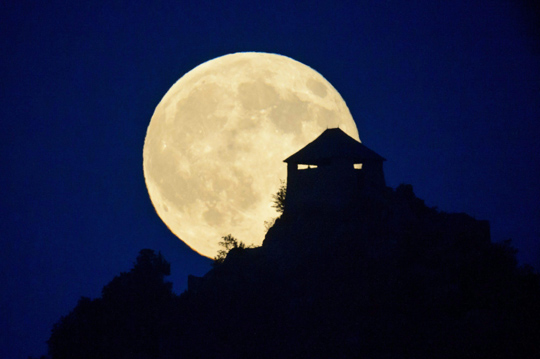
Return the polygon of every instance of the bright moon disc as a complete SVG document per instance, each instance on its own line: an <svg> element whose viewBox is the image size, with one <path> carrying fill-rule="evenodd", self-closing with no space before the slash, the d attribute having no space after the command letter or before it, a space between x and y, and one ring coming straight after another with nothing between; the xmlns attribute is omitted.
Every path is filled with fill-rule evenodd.
<svg viewBox="0 0 540 359"><path fill-rule="evenodd" d="M247 244L261 245L266 231L264 223L276 217L277 213L273 207L272 196L279 190L280 180L286 180L286 167L283 160L305 146L328 128L339 127L352 137L359 140L356 126L344 101L332 85L313 69L287 57L264 53L237 53L220 57L199 65L177 81L165 95L154 112L146 135L143 153L144 176L151 200L158 214L171 231L190 247L204 256L213 257L218 253L221 237L228 234Z"/></svg>

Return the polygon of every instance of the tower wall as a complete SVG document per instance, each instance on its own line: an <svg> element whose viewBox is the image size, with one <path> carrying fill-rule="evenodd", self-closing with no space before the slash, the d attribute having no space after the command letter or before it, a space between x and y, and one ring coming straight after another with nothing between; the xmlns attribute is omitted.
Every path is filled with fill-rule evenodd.
<svg viewBox="0 0 540 359"><path fill-rule="evenodd" d="M381 162L367 162L363 164L361 169L355 169L353 164L348 161L340 160L335 160L327 165L320 165L316 168L303 169L299 170L297 164L288 163L286 207L287 212L308 209L338 210L343 208L359 198L360 194L366 189L380 189L386 186Z"/></svg>
<svg viewBox="0 0 540 359"><path fill-rule="evenodd" d="M369 161L364 163L361 170L363 173L365 185L377 188L383 188L386 186L384 174L383 169L383 161Z"/></svg>
<svg viewBox="0 0 540 359"><path fill-rule="evenodd" d="M352 164L342 163L339 162L328 165L315 168L298 170L296 164L289 164L288 168L287 189L286 206L287 210L298 210L299 208L330 209L330 210L343 208L355 198L359 191L360 187L360 171L354 169Z"/></svg>

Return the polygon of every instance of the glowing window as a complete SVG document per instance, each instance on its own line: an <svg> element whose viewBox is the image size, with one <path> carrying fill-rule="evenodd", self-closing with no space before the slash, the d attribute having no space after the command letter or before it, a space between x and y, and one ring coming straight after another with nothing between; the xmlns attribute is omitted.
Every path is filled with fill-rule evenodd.
<svg viewBox="0 0 540 359"><path fill-rule="evenodd" d="M357 163L359 164L354 164L354 169L362 169L362 163Z"/></svg>
<svg viewBox="0 0 540 359"><path fill-rule="evenodd" d="M310 165L298 164L298 170L313 169L317 168L317 165Z"/></svg>

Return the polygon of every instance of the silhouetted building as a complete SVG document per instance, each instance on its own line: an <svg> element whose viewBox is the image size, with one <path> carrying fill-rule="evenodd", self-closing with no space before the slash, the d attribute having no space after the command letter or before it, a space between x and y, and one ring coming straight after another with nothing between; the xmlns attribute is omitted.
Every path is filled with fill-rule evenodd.
<svg viewBox="0 0 540 359"><path fill-rule="evenodd" d="M384 158L354 139L338 128L326 129L319 137L291 156L284 160L288 165L287 170L287 210L295 210L301 207L332 209L341 209L353 200L357 199L359 194L371 189L380 189L386 187L383 170Z"/></svg>

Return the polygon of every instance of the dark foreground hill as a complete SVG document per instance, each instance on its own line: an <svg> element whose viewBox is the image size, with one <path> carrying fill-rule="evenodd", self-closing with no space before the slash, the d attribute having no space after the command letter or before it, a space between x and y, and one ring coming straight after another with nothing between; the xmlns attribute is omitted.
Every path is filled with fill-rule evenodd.
<svg viewBox="0 0 540 359"><path fill-rule="evenodd" d="M531 269L517 266L514 250L508 242L494 244L490 241L489 224L464 214L446 214L425 206L414 194L411 186L402 185L396 189L365 196L347 208L337 211L311 210L306 208L295 213L284 213L269 231L261 248L233 248L224 260L203 277L189 277L189 289L178 297L164 280L169 270L168 263L150 250L143 250L131 272L121 274L103 289L103 298L92 300L83 298L74 310L54 327L49 343L51 358L269 358L540 358L540 289L538 277Z"/></svg>

